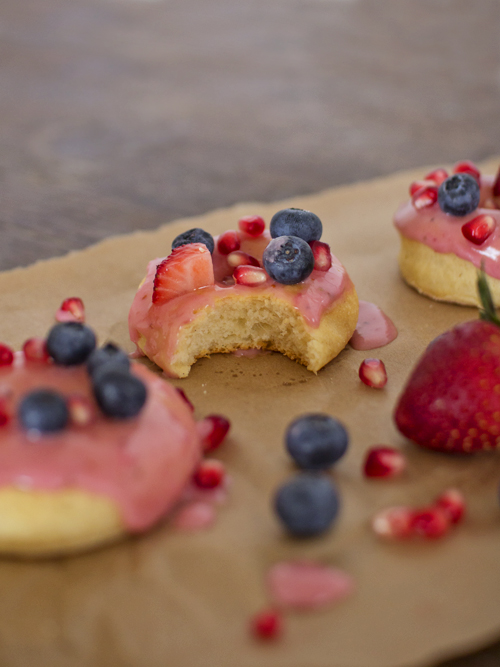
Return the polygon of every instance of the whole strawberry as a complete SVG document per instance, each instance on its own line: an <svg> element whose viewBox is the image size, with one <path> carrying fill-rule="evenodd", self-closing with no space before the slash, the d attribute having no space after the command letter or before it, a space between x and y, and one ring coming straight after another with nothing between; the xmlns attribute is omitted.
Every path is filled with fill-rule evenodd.
<svg viewBox="0 0 500 667"><path fill-rule="evenodd" d="M395 419L398 429L408 438L421 446L446 452L469 453L500 447L500 322L496 317L484 274L480 275L478 286L484 309L480 314L483 319L464 323L441 335L429 345L411 375L396 407Z"/></svg>

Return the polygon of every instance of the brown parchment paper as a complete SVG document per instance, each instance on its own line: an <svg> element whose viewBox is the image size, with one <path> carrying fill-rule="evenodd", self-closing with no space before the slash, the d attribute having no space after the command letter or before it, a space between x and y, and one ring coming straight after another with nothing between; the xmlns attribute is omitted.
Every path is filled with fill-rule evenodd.
<svg viewBox="0 0 500 667"><path fill-rule="evenodd" d="M167 521L148 534L85 555L41 562L0 561L0 664L18 667L100 666L199 667L400 667L432 664L442 658L470 650L500 636L500 513L497 500L500 454L458 459L419 450L396 433L391 416L398 395L412 364L432 338L456 323L476 317L476 310L431 302L406 286L399 277L397 263L398 238L390 222L395 208L407 195L408 183L426 173L425 169L289 200L286 204L311 209L324 220L324 238L347 267L362 299L376 302L395 321L400 335L390 346L369 353L347 349L316 376L277 353L251 359L219 354L195 364L188 379L177 382L194 402L199 417L212 412L228 414L233 424L231 435L219 454L233 477L230 498L220 510L215 528L185 535L171 529ZM101 342L111 338L131 350L126 323L129 305L149 259L169 253L171 239L182 230L198 225L215 234L234 227L240 215L261 214L267 219L285 203L243 204L147 232L111 239L84 251L0 275L0 339L18 348L27 337L45 334L62 299L76 294L85 300L89 323L96 328ZM343 508L337 526L325 537L297 542L283 535L269 505L274 489L294 471L283 449L283 430L295 415L309 411L325 411L342 419L351 433L350 451L332 473L341 491ZM263 579L270 565L281 559L313 558L345 569L357 580L353 597L326 611L287 615L287 636L276 645L261 645L248 637L247 618L268 603ZM448 538L435 543L387 544L376 539L367 525L375 510L394 504L425 504L450 484L461 488L468 498L469 516ZM365 481L360 474L364 451L375 443L401 446L409 457L409 471L401 481ZM379 356L386 364L390 381L382 392L365 387L358 379L359 362L367 356ZM498 160L484 168L494 171Z"/></svg>

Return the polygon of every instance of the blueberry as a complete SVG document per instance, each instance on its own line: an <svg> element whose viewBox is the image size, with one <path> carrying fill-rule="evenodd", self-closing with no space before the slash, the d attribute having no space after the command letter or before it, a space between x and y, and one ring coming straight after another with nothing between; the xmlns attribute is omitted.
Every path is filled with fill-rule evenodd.
<svg viewBox="0 0 500 667"><path fill-rule="evenodd" d="M314 257L310 246L301 238L294 236L281 236L272 239L265 249L263 255L263 261L264 267L269 276L281 284L290 285L296 284L306 279L311 273L314 267Z"/></svg>
<svg viewBox="0 0 500 667"><path fill-rule="evenodd" d="M193 243L202 243L206 245L211 254L213 254L215 245L213 237L207 232L200 228L194 228L178 235L172 243L172 250L181 246Z"/></svg>
<svg viewBox="0 0 500 667"><path fill-rule="evenodd" d="M279 517L288 531L294 535L304 537L316 535L321 533L328 529L338 513L339 501L336 489L329 477L316 473L302 472L286 483L279 489L275 497L275 508Z"/></svg>
<svg viewBox="0 0 500 667"><path fill-rule="evenodd" d="M453 175L445 180L440 186L438 192L438 201L439 205L444 212L452 215L462 217L472 212L478 207L480 199L480 187L477 180L468 174L464 173L459 173Z"/></svg>
<svg viewBox="0 0 500 667"><path fill-rule="evenodd" d="M31 392L24 397L20 403L18 409L18 418L20 423L24 429L40 433L51 433L63 430L67 425L69 418L69 413L66 402L64 397L55 391L48 389L39 389Z"/></svg>
<svg viewBox="0 0 500 667"><path fill-rule="evenodd" d="M106 365L101 369L96 371L92 376L94 396L100 408L105 415L117 419L126 419L136 416L144 406L147 396L147 390L145 384L136 376L122 369Z"/></svg>
<svg viewBox="0 0 500 667"><path fill-rule="evenodd" d="M96 345L96 338L94 333L89 327L77 322L68 322L55 325L50 331L47 338L47 349L49 354L54 360L56 364L67 366L84 363Z"/></svg>
<svg viewBox="0 0 500 667"><path fill-rule="evenodd" d="M293 208L279 210L272 218L270 224L270 229L271 237L274 238L281 236L296 236L308 242L320 239L322 234L322 224L320 219L315 214L305 210Z"/></svg>
<svg viewBox="0 0 500 667"><path fill-rule="evenodd" d="M87 359L87 367L88 373L92 376L97 370L109 365L110 363L114 367L118 367L126 371L130 370L130 361L127 354L111 341L101 348L94 350Z"/></svg>
<svg viewBox="0 0 500 667"><path fill-rule="evenodd" d="M348 433L342 424L334 418L324 414L306 414L293 421L288 427L285 438L287 450L300 468L312 470L318 470L328 468L342 457L346 451L348 444Z"/></svg>

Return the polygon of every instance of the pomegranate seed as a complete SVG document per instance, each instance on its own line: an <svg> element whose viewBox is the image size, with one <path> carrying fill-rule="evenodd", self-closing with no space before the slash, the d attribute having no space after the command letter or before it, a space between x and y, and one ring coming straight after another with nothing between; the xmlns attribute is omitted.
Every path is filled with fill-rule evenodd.
<svg viewBox="0 0 500 667"><path fill-rule="evenodd" d="M208 459L201 462L198 468L195 472L193 478L194 483L199 487L205 489L212 489L221 485L225 477L225 468L221 462L213 459Z"/></svg>
<svg viewBox="0 0 500 667"><path fill-rule="evenodd" d="M206 417L202 421L198 423L198 430L202 439L203 451L208 452L213 451L221 445L227 434L230 428L230 421L221 415L212 414Z"/></svg>
<svg viewBox="0 0 500 667"><path fill-rule="evenodd" d="M245 216L239 220L238 224L240 230L249 235L253 237L257 237L261 235L264 231L265 227L265 222L262 217L258 216Z"/></svg>
<svg viewBox="0 0 500 667"><path fill-rule="evenodd" d="M364 465L364 472L365 476L370 477L383 478L399 476L406 468L406 459L400 451L396 449L382 446L370 449L367 454Z"/></svg>
<svg viewBox="0 0 500 667"><path fill-rule="evenodd" d="M466 160L458 163L454 166L453 173L465 173L470 175L475 178L479 183L480 181L481 173L475 164L471 161Z"/></svg>
<svg viewBox="0 0 500 667"><path fill-rule="evenodd" d="M235 268L233 276L237 284L245 285L251 287L260 285L264 283L268 280L268 276L263 268L245 265L242 265Z"/></svg>
<svg viewBox="0 0 500 667"><path fill-rule="evenodd" d="M176 387L176 390L180 396L186 403L193 412L194 412L194 406L187 396L183 389Z"/></svg>
<svg viewBox="0 0 500 667"><path fill-rule="evenodd" d="M481 214L463 225L461 229L465 238L476 245L480 245L486 241L495 229L496 222L493 216L486 214Z"/></svg>
<svg viewBox="0 0 500 667"><path fill-rule="evenodd" d="M309 243L312 250L314 258L314 269L321 271L327 271L331 268L332 262L330 247L328 244L318 241L313 241Z"/></svg>
<svg viewBox="0 0 500 667"><path fill-rule="evenodd" d="M251 266L260 267L259 261L254 257L248 254L241 251L237 251L230 253L227 257L228 264L232 267L235 268L241 265L247 265Z"/></svg>
<svg viewBox="0 0 500 667"><path fill-rule="evenodd" d="M72 297L64 300L61 305L55 316L56 321L61 322L85 322L85 311L83 301L77 297Z"/></svg>
<svg viewBox="0 0 500 667"><path fill-rule="evenodd" d="M359 370L359 376L363 383L374 388L383 388L387 383L387 374L384 363L378 359L370 358L364 360L361 364Z"/></svg>
<svg viewBox="0 0 500 667"><path fill-rule="evenodd" d="M500 195L500 167L499 169L495 179L492 190L494 198L495 197L499 197Z"/></svg>
<svg viewBox="0 0 500 667"><path fill-rule="evenodd" d="M442 509L448 516L451 523L455 524L461 521L465 514L466 508L465 499L462 493L457 489L452 488L447 490L438 497L435 502L436 506Z"/></svg>
<svg viewBox="0 0 500 667"><path fill-rule="evenodd" d="M46 340L39 337L34 337L26 341L23 346L23 352L26 360L33 362L46 362L50 359L46 346Z"/></svg>
<svg viewBox="0 0 500 667"><path fill-rule="evenodd" d="M12 364L14 359L14 354L12 350L7 345L0 343L0 366L8 366Z"/></svg>
<svg viewBox="0 0 500 667"><path fill-rule="evenodd" d="M438 195L438 188L435 186L427 186L416 191L412 197L412 203L416 210L420 210L431 206L437 201Z"/></svg>
<svg viewBox="0 0 500 667"><path fill-rule="evenodd" d="M396 506L387 508L379 512L373 517L371 525L375 533L381 537L395 539L405 539L411 537L412 531L411 526L413 514L410 508L403 506Z"/></svg>
<svg viewBox="0 0 500 667"><path fill-rule="evenodd" d="M414 510L412 514L411 525L411 532L416 535L429 539L436 539L441 537L448 532L450 525L450 520L447 512L439 507L434 506L430 507Z"/></svg>
<svg viewBox="0 0 500 667"><path fill-rule="evenodd" d="M71 420L75 425L81 426L85 426L92 422L95 418L95 412L90 400L83 396L78 395L68 396L67 404Z"/></svg>
<svg viewBox="0 0 500 667"><path fill-rule="evenodd" d="M283 620L281 614L275 610L264 610L255 615L251 620L251 626L252 634L259 639L270 640L276 639L283 633Z"/></svg>
<svg viewBox="0 0 500 667"><path fill-rule="evenodd" d="M448 177L448 173L445 169L439 168L432 171L425 176L424 179L432 181L438 185L438 186L445 181Z"/></svg>
<svg viewBox="0 0 500 667"><path fill-rule="evenodd" d="M434 181L426 180L418 180L411 183L409 189L410 196L414 197L413 196L417 191L421 189L429 186L434 187L435 185Z"/></svg>
<svg viewBox="0 0 500 667"><path fill-rule="evenodd" d="M10 415L5 406L4 405L0 405L0 427L6 426L10 421Z"/></svg>
<svg viewBox="0 0 500 667"><path fill-rule="evenodd" d="M237 232L230 229L220 236L217 243L217 248L219 252L224 255L227 255L235 251L239 250L241 244L240 239Z"/></svg>

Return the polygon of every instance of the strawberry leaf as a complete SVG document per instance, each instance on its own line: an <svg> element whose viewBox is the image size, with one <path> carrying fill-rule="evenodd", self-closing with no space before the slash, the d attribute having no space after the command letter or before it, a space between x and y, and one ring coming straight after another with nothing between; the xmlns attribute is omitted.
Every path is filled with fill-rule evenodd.
<svg viewBox="0 0 500 667"><path fill-rule="evenodd" d="M490 289L489 289L483 265L478 273L477 287L479 295L483 308L480 310L479 315L480 319L493 323L500 327L500 319L497 317Z"/></svg>

